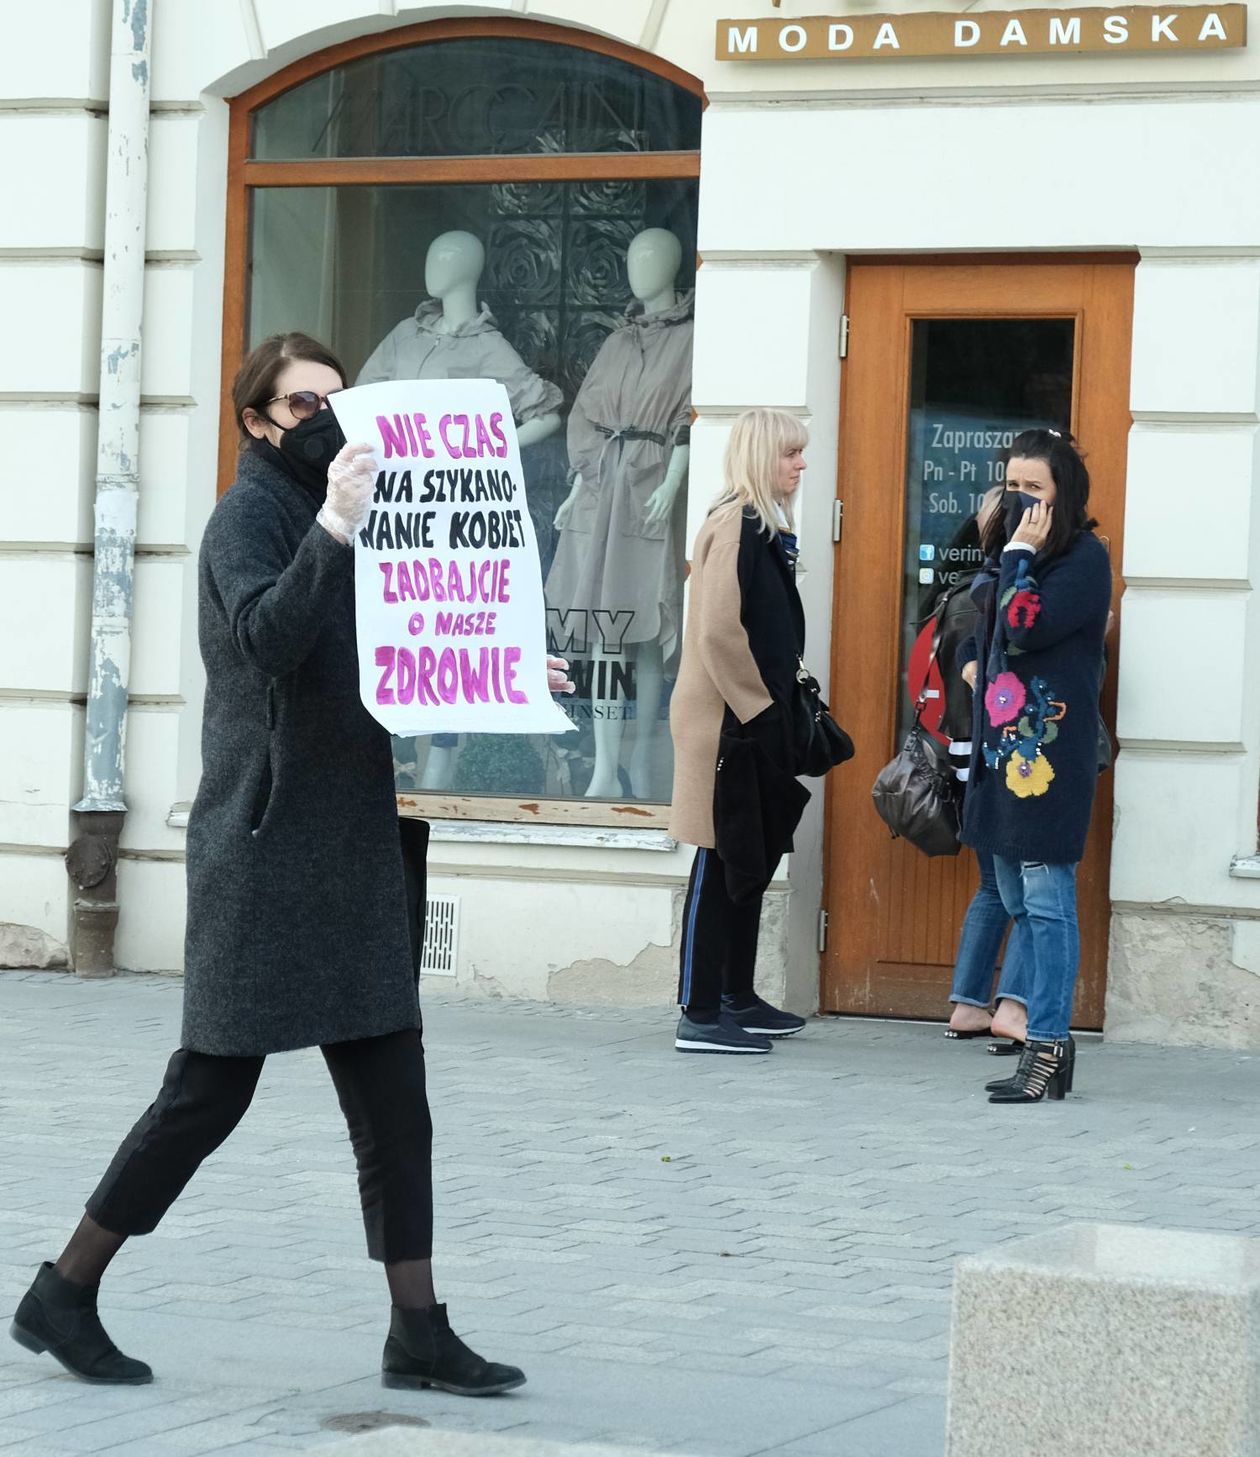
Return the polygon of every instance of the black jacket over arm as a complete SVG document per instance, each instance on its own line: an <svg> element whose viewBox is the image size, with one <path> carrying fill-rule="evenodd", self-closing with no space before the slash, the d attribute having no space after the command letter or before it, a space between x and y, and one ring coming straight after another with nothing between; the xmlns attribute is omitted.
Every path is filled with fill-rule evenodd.
<svg viewBox="0 0 1260 1457"><path fill-rule="evenodd" d="M737 901L763 893L782 855L792 849L792 836L810 793L792 773L788 711L797 686L795 676L805 644L805 615L795 583L793 563L780 533L768 538L755 515L746 512L742 521L738 561L742 621L757 668L774 702L768 710L744 725L728 708L723 725L723 756L715 782L714 823L717 851L726 866L728 891Z"/></svg>

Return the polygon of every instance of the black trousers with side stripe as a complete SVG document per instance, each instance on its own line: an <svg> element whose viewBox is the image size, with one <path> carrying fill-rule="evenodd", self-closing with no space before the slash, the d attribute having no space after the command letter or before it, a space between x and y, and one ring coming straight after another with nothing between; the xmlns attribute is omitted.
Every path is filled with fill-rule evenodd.
<svg viewBox="0 0 1260 1457"><path fill-rule="evenodd" d="M762 897L742 905L731 901L726 889L725 866L714 849L699 848L693 862L683 912L678 1002L689 1015L711 1020L719 1011L722 994L740 997L752 994Z"/></svg>

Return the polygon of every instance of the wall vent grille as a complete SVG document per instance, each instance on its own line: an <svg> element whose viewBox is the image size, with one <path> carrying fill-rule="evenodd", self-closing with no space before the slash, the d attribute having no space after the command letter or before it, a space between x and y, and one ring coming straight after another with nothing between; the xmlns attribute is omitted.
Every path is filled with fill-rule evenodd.
<svg viewBox="0 0 1260 1457"><path fill-rule="evenodd" d="M424 943L420 969L422 975L454 977L457 972L458 954L459 896L428 895Z"/></svg>

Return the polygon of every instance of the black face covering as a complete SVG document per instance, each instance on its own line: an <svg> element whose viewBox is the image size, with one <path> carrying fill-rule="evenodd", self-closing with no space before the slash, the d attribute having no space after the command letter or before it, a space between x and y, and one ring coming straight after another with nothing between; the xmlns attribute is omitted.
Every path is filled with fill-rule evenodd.
<svg viewBox="0 0 1260 1457"><path fill-rule="evenodd" d="M331 409L321 409L313 417L301 421L293 428L282 432L278 449L265 440L257 442L261 453L283 469L321 503L326 493L328 469L339 450L346 442L346 438Z"/></svg>
<svg viewBox="0 0 1260 1457"><path fill-rule="evenodd" d="M1025 511L1038 504L1040 498L1018 491L1007 491L1003 503L1005 536L1008 543L1013 536L1021 523Z"/></svg>

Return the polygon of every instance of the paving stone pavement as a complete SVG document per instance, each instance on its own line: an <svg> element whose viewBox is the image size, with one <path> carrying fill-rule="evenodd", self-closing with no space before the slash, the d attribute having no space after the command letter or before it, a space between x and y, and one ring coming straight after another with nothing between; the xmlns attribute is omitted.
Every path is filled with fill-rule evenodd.
<svg viewBox="0 0 1260 1457"><path fill-rule="evenodd" d="M246 1121L201 1172L156 1234L125 1246L104 1286L102 1310L121 1347L154 1363L157 1380L146 1388L89 1388L0 1337L0 1457L180 1457L310 1451L389 1418L459 1431L502 1432L706 1457L941 1457L952 1263L958 1256L1077 1219L1260 1234L1260 1055L1081 1043L1076 1094L1060 1105L990 1107L980 1085L1009 1064L984 1056L982 1042L947 1043L934 1026L820 1019L765 1058L682 1057L673 1051L669 1012L577 1010L527 1003L449 999L425 989L426 1036L436 1125L437 1277L457 1329L487 1355L525 1365L530 1382L521 1392L487 1401L383 1390L376 1376L387 1314L383 1279L364 1254L350 1150L322 1061L314 1051L271 1058ZM152 1098L179 1030L180 982L151 976L83 983L66 974L2 972L0 982L0 1317L6 1322L39 1260L55 1254L126 1128Z"/></svg>

